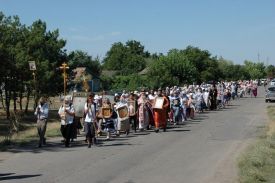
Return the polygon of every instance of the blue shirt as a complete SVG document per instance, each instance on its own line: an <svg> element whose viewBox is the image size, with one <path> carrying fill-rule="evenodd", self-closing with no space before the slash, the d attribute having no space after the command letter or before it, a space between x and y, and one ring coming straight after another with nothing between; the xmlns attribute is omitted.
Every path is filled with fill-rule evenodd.
<svg viewBox="0 0 275 183"><path fill-rule="evenodd" d="M48 105L49 104L45 103L41 106L41 104L38 105L36 109L34 114L38 117L36 118L42 120L44 119L47 119L48 117L48 112L49 110Z"/></svg>

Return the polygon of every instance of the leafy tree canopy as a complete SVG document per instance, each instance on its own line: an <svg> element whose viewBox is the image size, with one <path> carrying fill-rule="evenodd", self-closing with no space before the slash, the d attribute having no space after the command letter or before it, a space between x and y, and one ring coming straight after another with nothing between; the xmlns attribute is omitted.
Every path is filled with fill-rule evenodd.
<svg viewBox="0 0 275 183"><path fill-rule="evenodd" d="M250 79L259 79L264 77L265 75L265 67L263 62L257 63L255 63L247 60L245 61L244 62L244 66L247 73L248 71L248 73L250 77Z"/></svg>
<svg viewBox="0 0 275 183"><path fill-rule="evenodd" d="M131 41L127 41L125 45L124 44L120 42L116 43L115 42L107 53L105 58L103 61L103 68L109 70L117 70L122 75L127 75L137 73L144 69L146 67L146 63L145 58L149 57L149 53L144 51L144 46L142 46L140 42L132 40Z"/></svg>
<svg viewBox="0 0 275 183"><path fill-rule="evenodd" d="M161 56L152 63L150 67L149 76L154 83L153 86L155 87L162 86L160 87L166 86L177 85L185 83L189 83L193 82L197 73L197 70L194 64L186 57L182 51L175 49L169 51L167 56Z"/></svg>
<svg viewBox="0 0 275 183"><path fill-rule="evenodd" d="M92 56L89 56L88 53L84 52L80 50L76 50L69 53L68 58L68 63L71 69L73 69L77 67L85 67L89 69L94 75L99 76L101 72L101 67L100 63L99 58L97 58L93 59Z"/></svg>

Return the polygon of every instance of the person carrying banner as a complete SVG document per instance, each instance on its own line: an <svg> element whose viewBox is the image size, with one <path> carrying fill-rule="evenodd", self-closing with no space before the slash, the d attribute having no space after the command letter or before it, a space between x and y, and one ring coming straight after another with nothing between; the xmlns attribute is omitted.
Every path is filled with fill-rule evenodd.
<svg viewBox="0 0 275 183"><path fill-rule="evenodd" d="M158 91L157 97L155 99L155 105L158 99L159 100L163 100L163 102L162 106L158 106L156 109L156 105L153 110L154 110L154 114L155 128L155 132L157 133L159 132L159 128L162 127L164 132L166 131L167 115L167 110L169 106L169 102L167 98L164 95L163 97L162 91L160 88Z"/></svg>

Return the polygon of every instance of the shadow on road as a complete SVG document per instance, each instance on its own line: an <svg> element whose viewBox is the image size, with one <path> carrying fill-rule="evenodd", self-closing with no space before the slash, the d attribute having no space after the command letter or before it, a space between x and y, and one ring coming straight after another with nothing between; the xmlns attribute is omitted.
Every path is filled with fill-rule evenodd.
<svg viewBox="0 0 275 183"><path fill-rule="evenodd" d="M20 179L24 179L28 178L41 176L42 174L26 175L15 175L15 173L2 173L4 174L0 174L0 181L7 180L13 180Z"/></svg>
<svg viewBox="0 0 275 183"><path fill-rule="evenodd" d="M106 144L98 146L99 147L104 147L117 146L126 146L137 145L137 144L123 143L114 143L110 144Z"/></svg>
<svg viewBox="0 0 275 183"><path fill-rule="evenodd" d="M192 130L187 129L172 129L165 132L188 132Z"/></svg>

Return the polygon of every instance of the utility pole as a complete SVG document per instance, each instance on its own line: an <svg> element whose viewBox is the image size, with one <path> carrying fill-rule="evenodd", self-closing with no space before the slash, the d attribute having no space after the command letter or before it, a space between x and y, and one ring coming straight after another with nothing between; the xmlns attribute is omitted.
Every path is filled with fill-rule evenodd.
<svg viewBox="0 0 275 183"><path fill-rule="evenodd" d="M34 109L36 108L38 100L37 97L38 99L37 89L36 74L36 65L35 61L29 61L29 67L32 72L34 85Z"/></svg>

